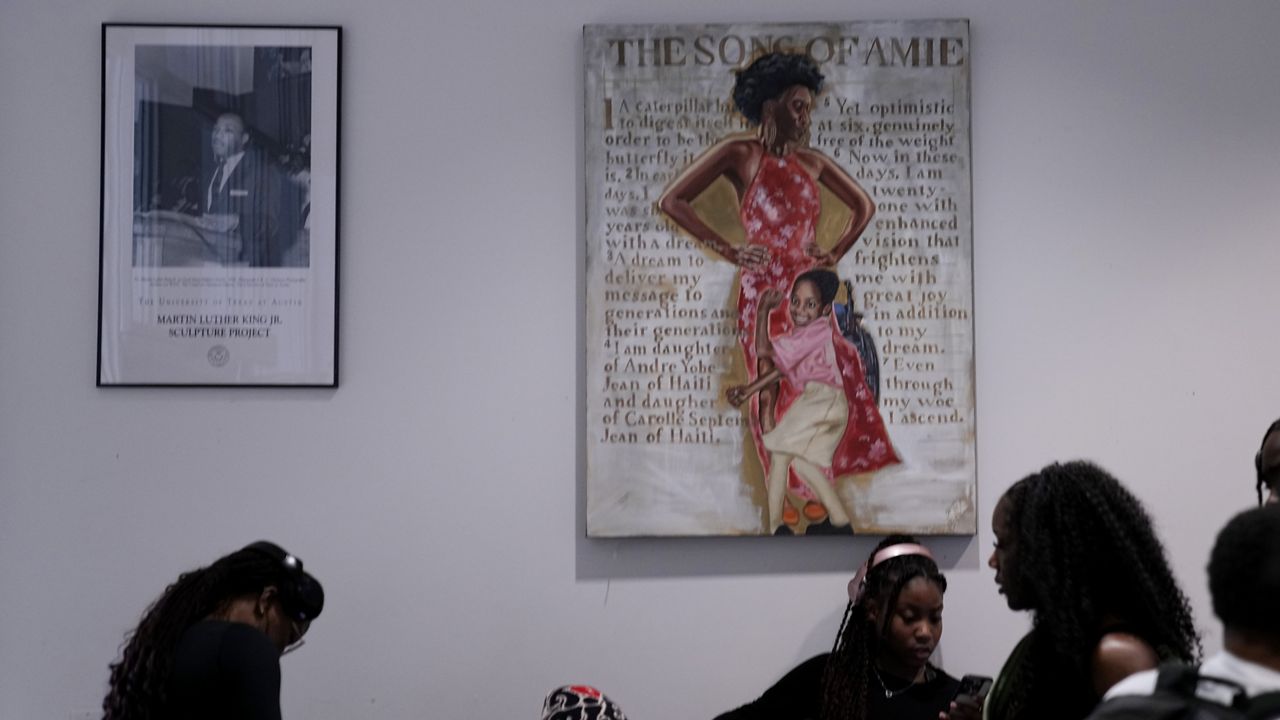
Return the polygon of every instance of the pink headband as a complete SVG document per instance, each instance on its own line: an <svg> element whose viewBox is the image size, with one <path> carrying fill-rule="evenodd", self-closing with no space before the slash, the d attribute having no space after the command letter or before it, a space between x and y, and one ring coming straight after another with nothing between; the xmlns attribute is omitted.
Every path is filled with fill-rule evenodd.
<svg viewBox="0 0 1280 720"><path fill-rule="evenodd" d="M914 543L901 543L886 547L877 552L871 559L860 568L854 578L849 582L848 593L851 601L856 605L862 601L866 588L866 576L870 569L892 558L908 555L919 555L934 560L932 554L925 546Z"/></svg>

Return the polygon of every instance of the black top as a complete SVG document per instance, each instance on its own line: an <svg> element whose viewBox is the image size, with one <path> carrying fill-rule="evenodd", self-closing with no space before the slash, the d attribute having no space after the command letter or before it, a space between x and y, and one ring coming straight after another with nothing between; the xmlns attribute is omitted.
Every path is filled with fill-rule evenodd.
<svg viewBox="0 0 1280 720"><path fill-rule="evenodd" d="M821 715L823 674L829 654L820 654L793 669L755 701L719 716L715 720L815 720ZM935 720L940 712L948 709L950 702L959 686L959 681L936 668L934 677L927 682L914 685L888 699L878 683L872 682L868 692L868 720ZM880 671L880 675L891 690L907 686L910 681Z"/></svg>
<svg viewBox="0 0 1280 720"><path fill-rule="evenodd" d="M207 620L195 624L185 632L176 651L173 674L170 681L170 705L173 717L185 720L221 720L227 718L242 720L281 720L279 651L262 631L242 623Z"/></svg>
<svg viewBox="0 0 1280 720"><path fill-rule="evenodd" d="M994 720L1084 720L1103 699L1095 688L1090 671L1093 663L1086 664L1084 668L1058 653L1043 630L1033 629L1021 639L1005 662L985 702L985 717ZM1162 662L1179 659L1168 653L1161 653L1140 627L1123 622L1111 622L1095 634L1093 645L1094 650L1108 633L1122 633L1133 635L1152 648ZM1015 697L1015 691L1021 689L1028 697ZM1029 675L1034 680L1025 688L1021 688Z"/></svg>

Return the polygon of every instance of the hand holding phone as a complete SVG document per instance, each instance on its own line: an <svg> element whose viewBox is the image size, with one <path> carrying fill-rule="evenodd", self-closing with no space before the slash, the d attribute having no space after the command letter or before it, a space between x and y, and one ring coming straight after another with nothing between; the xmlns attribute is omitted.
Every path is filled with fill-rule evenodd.
<svg viewBox="0 0 1280 720"><path fill-rule="evenodd" d="M993 684L993 679L989 677L979 675L968 674L964 675L956 692L952 699L953 701L962 696L966 696L981 704L990 690Z"/></svg>
<svg viewBox="0 0 1280 720"><path fill-rule="evenodd" d="M961 680L947 712L940 713L939 720L978 720L982 714L982 705L993 684L992 678L978 675L965 675Z"/></svg>

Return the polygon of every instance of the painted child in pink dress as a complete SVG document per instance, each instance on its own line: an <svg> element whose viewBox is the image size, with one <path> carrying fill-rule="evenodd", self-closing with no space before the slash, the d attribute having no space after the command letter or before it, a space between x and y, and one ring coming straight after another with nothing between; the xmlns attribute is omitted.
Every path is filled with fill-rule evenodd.
<svg viewBox="0 0 1280 720"><path fill-rule="evenodd" d="M832 526L839 529L849 528L850 520L831 481L838 450L846 441L859 449L859 459L869 464L880 465L898 461L863 375L857 351L842 337L830 311L840 285L838 277L829 270L817 269L802 273L793 285L788 310L793 329L774 337L767 323L757 326L757 356L770 358L775 368L745 386L730 387L725 394L734 405L785 377L785 385L798 392L773 428L762 435L763 444L770 454L768 489L769 531L777 533L784 523L783 508L788 472L792 471L827 508ZM761 310L767 312L782 305L782 294L770 288L761 299Z"/></svg>
<svg viewBox="0 0 1280 720"><path fill-rule="evenodd" d="M812 59L800 54L772 53L762 56L738 73L732 96L741 114L759 130L755 134L730 136L711 148L677 177L659 200L659 207L683 229L714 252L740 268L737 331L750 380L765 376L774 368L770 357L758 357L755 340L757 323L772 324L774 334L789 331L791 320L782 305L766 310L759 305L766 292L787 293L798 275L814 267L834 267L859 237L874 213L874 203L863 189L829 157L808 147L810 116L824 79ZM729 242L698 216L691 203L720 177L726 179L735 189L747 242L739 247ZM769 478L775 476L762 439L800 391L786 385L764 387L752 400L750 426L761 464ZM816 232L821 211L821 187L846 206L851 215L829 252L816 245ZM862 447L848 444L837 447L832 473L869 472L899 461L892 451L882 459L868 456ZM807 483L792 474L788 485L802 499L814 498ZM825 516L821 506L807 516L812 521ZM875 422L884 430L877 412Z"/></svg>

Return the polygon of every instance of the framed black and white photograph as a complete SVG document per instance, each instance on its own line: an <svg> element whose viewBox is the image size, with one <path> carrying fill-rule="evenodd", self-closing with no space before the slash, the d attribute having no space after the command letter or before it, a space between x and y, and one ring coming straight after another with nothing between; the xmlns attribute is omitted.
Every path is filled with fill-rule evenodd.
<svg viewBox="0 0 1280 720"><path fill-rule="evenodd" d="M103 24L102 149L98 385L267 386L335 387L338 381L337 330L339 219L339 134L341 27Z"/></svg>

